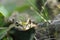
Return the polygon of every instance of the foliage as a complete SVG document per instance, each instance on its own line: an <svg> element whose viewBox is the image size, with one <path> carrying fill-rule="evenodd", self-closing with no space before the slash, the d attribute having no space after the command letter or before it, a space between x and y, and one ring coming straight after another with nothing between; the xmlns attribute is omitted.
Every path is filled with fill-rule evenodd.
<svg viewBox="0 0 60 40"><path fill-rule="evenodd" d="M16 35L14 34L14 32L17 33L18 37L16 40L19 39L19 37L22 37L23 40L26 39L26 40L33 40L35 34L35 30L34 29L33 30L32 29L30 29L26 31L24 30L24 31L21 31L16 28L16 29L14 28L16 26L16 24L18 24L18 23L16 23L16 21L15 20L13 20L14 22L12 23L13 24L13 23L16 23L15 25L13 25L11 26L10 24L12 24L8 22L8 19L10 18L14 11L17 11L18 13L21 13L19 15L23 14L24 13L25 14L25 11L26 13L29 14L30 17L32 17L32 20L34 18L35 22L39 23L39 22L48 22L48 20L50 20L50 16L49 15L46 7L46 0L42 0L42 7L41 7L42 9L40 10L37 8L37 6L36 6L36 0L27 0L24 2L24 4L18 6L16 5L16 1L14 1L12 2L12 1L10 2L9 0L5 4L2 4L0 5L0 40L13 40L13 38L9 35L11 33L12 36L15 36L16 39ZM21 17L19 16L19 18L18 19L20 19L21 18L22 20L25 20L25 16L22 15ZM25 22L23 21L23 24L21 25L20 26L23 26L24 25L24 23L26 23L27 26L27 22ZM27 36L27 37L29 37L29 38L27 38L27 39L25 37ZM55 35L58 33L55 33ZM7 21L6 23L5 21ZM7 26L5 27L5 25ZM17 25L18 27L19 25ZM20 35L19 33L21 33ZM24 37L24 35L26 36ZM23 39L23 37L25 38ZM28 19L29 17L27 19ZM7 19L5 20L5 19ZM18 32L20 32L18 33ZM40 6L39 6L40 7ZM11 22L11 21L10 21ZM19 22L19 21L18 21ZM28 23L29 24L29 23ZM44 30L44 29L43 29ZM22 36L23 35L23 36Z"/></svg>

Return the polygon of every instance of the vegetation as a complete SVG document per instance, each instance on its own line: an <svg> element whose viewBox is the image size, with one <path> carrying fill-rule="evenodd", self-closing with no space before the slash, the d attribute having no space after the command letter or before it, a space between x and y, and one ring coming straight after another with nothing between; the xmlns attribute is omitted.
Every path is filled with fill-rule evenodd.
<svg viewBox="0 0 60 40"><path fill-rule="evenodd" d="M59 5L60 1L58 0L59 1L55 0L50 0L52 1L48 0L4 0L0 1L0 40L59 40L60 36L59 38L60 34L59 36L60 32L59 27L60 29L59 25L60 27L60 20L59 22L60 18L59 20L60 13L59 15L60 11L59 13L60 9L60 6Z"/></svg>

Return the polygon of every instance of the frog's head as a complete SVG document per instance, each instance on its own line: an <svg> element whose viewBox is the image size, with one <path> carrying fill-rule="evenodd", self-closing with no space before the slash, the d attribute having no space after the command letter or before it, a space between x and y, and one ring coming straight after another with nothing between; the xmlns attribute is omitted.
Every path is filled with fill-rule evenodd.
<svg viewBox="0 0 60 40"><path fill-rule="evenodd" d="M37 23L35 23L29 19L25 22L18 21L20 22L17 21L15 24L17 29L21 31L25 31L30 29L31 28L36 28L37 27Z"/></svg>

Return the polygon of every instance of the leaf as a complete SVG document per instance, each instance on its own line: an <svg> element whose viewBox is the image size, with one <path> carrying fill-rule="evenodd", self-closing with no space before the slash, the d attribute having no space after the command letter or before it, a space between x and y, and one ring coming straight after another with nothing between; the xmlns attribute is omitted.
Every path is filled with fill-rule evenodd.
<svg viewBox="0 0 60 40"><path fill-rule="evenodd" d="M29 5L25 5L27 4L23 5L19 7L16 8L17 11L22 12L28 9L29 9Z"/></svg>
<svg viewBox="0 0 60 40"><path fill-rule="evenodd" d="M32 7L35 9L33 10L39 11L39 10L36 5L36 0L27 0L27 1L31 8Z"/></svg>
<svg viewBox="0 0 60 40"><path fill-rule="evenodd" d="M0 12L0 26L3 26L5 24L4 21L4 17Z"/></svg>
<svg viewBox="0 0 60 40"><path fill-rule="evenodd" d="M13 24L9 26L9 29L8 27L5 29L1 29L0 32L0 39L1 39L5 36L6 36L8 31L15 26L13 25L15 24Z"/></svg>
<svg viewBox="0 0 60 40"><path fill-rule="evenodd" d="M5 36L6 33L7 35L7 29L0 29L0 40Z"/></svg>
<svg viewBox="0 0 60 40"><path fill-rule="evenodd" d="M3 40L13 40L12 37L8 36L6 37L4 37Z"/></svg>
<svg viewBox="0 0 60 40"><path fill-rule="evenodd" d="M8 16L8 11L5 8L4 6L0 6L0 14L2 14L4 17L7 17ZM1 16L1 15L0 16Z"/></svg>
<svg viewBox="0 0 60 40"><path fill-rule="evenodd" d="M0 6L0 10L1 14L3 14L4 17L9 17L15 9L16 7L16 0L11 1L13 0L4 0L4 2L2 2Z"/></svg>

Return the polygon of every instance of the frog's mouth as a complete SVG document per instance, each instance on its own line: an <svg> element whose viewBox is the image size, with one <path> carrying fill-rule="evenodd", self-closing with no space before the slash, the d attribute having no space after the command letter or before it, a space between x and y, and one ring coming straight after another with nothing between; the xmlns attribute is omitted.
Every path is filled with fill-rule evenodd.
<svg viewBox="0 0 60 40"><path fill-rule="evenodd" d="M38 26L36 24L30 23L32 24L28 24L23 26L24 25L20 26L20 24L18 27L14 27L21 31L26 31L30 29L31 28L36 28Z"/></svg>

